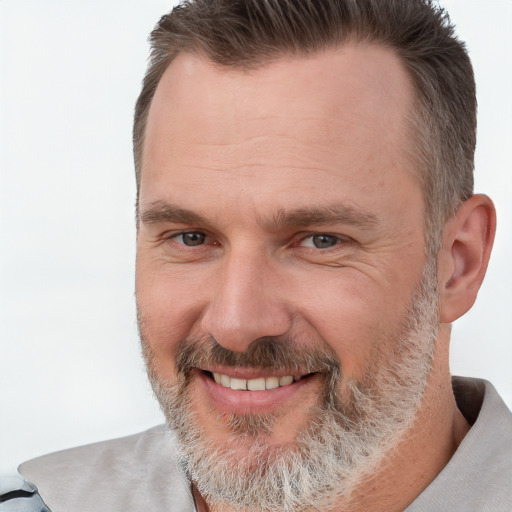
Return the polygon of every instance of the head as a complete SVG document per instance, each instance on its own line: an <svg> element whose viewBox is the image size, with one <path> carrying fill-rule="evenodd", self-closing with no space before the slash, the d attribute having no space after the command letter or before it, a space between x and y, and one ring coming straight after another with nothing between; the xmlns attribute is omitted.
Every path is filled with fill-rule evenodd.
<svg viewBox="0 0 512 512"><path fill-rule="evenodd" d="M471 196L475 121L474 85L469 59L443 13L425 1L372 0L348 1L200 1L184 3L162 19L152 35L153 53L135 114L134 146L138 186L137 299L141 338L151 381L170 425L177 433L184 467L201 493L211 503L223 503L241 510L289 510L325 506L347 498L396 449L413 426L428 394L449 380L446 344L439 327L469 305L460 305L460 288L474 290L488 256L467 232L484 232L480 245L490 245L492 222L470 212L488 210L485 201Z"/></svg>

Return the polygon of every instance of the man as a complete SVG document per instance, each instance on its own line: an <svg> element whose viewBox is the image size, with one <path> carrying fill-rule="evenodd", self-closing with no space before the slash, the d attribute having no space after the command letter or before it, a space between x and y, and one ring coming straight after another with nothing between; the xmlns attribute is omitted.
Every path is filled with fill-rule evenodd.
<svg viewBox="0 0 512 512"><path fill-rule="evenodd" d="M301 510L497 510L512 510L512 417L489 383L451 378L448 363L450 324L472 307L487 267L495 228L495 211L489 197L472 194L476 103L471 65L445 14L426 0L216 0L200 0L184 4L162 19L152 34L153 54L135 112L134 148L137 177L137 298L141 339L150 378L170 427L40 458L20 466L21 475L36 484L50 510L296 511Z"/></svg>

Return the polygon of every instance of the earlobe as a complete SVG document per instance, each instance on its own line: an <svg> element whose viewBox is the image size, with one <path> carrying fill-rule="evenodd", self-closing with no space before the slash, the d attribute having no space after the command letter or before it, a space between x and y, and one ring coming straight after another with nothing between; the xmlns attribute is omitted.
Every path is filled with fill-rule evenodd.
<svg viewBox="0 0 512 512"><path fill-rule="evenodd" d="M439 266L440 320L444 323L450 323L463 315L472 307L485 275L493 244L496 225L496 215L494 206L490 198L484 195L478 194L471 197L460 206L454 216L447 222L443 234L443 244L439 257Z"/></svg>

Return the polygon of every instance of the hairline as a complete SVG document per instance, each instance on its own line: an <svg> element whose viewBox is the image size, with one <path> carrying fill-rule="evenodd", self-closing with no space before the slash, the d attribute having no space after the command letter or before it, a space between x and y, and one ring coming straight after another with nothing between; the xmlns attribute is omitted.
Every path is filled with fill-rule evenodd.
<svg viewBox="0 0 512 512"><path fill-rule="evenodd" d="M137 213L139 208L139 196L143 167L143 156L147 124L154 96L163 76L175 59L181 55L189 55L201 58L222 69L244 71L256 71L271 65L275 62L286 58L303 59L316 56L325 51L331 50L336 51L350 44L368 44L387 49L393 53L399 60L409 79L412 87L412 98L405 112L407 125L406 140L402 148L404 156L411 165L411 172L420 187L424 203L424 236L427 254L430 258L436 255L440 247L440 233L445 222L452 212L447 215L441 215L442 222L433 210L436 205L436 201L428 196L428 185L427 168L433 164L429 160L429 156L433 153L432 148L428 148L432 143L432 137L425 136L426 125L429 121L423 99L413 73L407 65L407 61L401 53L400 49L375 37L362 36L352 33L339 42L327 44L312 51L308 51L301 49L293 50L276 49L272 56L267 56L263 59L246 60L229 64L215 61L205 50L198 46L191 48L182 48L170 54L151 92L150 98L137 125L138 143L135 149L135 159L137 190L136 205Z"/></svg>

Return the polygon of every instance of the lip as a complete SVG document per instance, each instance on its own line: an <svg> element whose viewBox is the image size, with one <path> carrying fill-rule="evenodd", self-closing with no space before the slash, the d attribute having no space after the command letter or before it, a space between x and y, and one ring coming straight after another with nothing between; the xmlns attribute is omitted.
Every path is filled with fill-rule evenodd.
<svg viewBox="0 0 512 512"><path fill-rule="evenodd" d="M244 390L233 390L216 383L206 372L195 368L192 372L214 407L219 412L242 414L261 414L273 412L289 405L293 402L309 387L313 385L321 376L317 374L310 375L288 385L269 390L254 391ZM239 371L231 369L225 373L236 378L252 379L270 375L265 373L243 369ZM273 376L291 375L290 373L272 373Z"/></svg>

